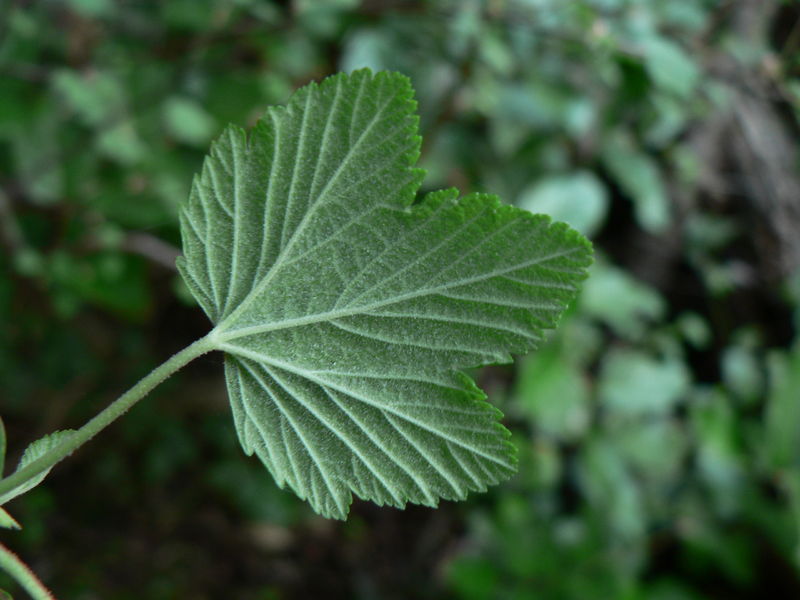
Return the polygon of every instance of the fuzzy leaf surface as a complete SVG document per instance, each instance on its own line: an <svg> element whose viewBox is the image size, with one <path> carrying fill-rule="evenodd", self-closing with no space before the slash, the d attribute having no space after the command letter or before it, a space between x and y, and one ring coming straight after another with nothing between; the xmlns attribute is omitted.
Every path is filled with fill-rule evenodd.
<svg viewBox="0 0 800 600"><path fill-rule="evenodd" d="M345 519L353 495L399 508L410 502L434 506L442 499L460 499L512 475L516 460L499 412L462 370L490 363L504 363L536 346L574 296L591 260L590 242L566 226L503 204L495 196L479 194L460 197L455 189L431 193L414 202L424 173L414 167L420 148L412 89L405 76L362 70L301 88L284 107L272 107L249 134L231 125L214 144L181 214L184 255L178 262L179 272L215 326L211 335L217 349L225 352L225 373L237 432L245 453L258 455L281 487L287 485L325 516Z"/></svg>

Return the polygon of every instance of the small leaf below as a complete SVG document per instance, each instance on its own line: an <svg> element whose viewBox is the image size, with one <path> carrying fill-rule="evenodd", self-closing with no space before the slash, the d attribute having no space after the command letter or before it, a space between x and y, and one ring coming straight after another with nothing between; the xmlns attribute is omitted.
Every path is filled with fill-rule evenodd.
<svg viewBox="0 0 800 600"><path fill-rule="evenodd" d="M52 449L56 447L66 438L73 434L74 430L69 429L54 432L43 437L31 443L25 450L16 471L18 471L22 469ZM51 470L46 468L46 470L10 491L0 496L0 505L3 505L12 499L26 492L40 484Z"/></svg>
<svg viewBox="0 0 800 600"><path fill-rule="evenodd" d="M17 521L6 511L2 508L0 508L0 527L10 529L21 529L21 527Z"/></svg>

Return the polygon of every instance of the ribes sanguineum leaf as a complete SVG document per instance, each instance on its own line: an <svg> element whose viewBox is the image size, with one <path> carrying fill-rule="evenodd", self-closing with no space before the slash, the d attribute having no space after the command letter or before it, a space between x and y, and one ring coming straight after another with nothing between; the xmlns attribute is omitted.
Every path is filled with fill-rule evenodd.
<svg viewBox="0 0 800 600"><path fill-rule="evenodd" d="M300 89L284 107L271 107L250 133L231 125L213 145L181 214L184 255L177 263L183 278L215 326L209 338L225 355L225 371L235 424L243 449L261 459L281 487L287 485L325 516L345 518L353 495L402 508L408 501L434 506L440 498L457 499L508 477L515 470L515 457L500 415L462 369L511 361L510 354L532 350L573 298L591 260L591 244L569 227L506 205L490 194L459 196L456 190L437 191L414 201L424 173L414 167L420 150L412 88L404 75L363 71L341 74Z"/></svg>

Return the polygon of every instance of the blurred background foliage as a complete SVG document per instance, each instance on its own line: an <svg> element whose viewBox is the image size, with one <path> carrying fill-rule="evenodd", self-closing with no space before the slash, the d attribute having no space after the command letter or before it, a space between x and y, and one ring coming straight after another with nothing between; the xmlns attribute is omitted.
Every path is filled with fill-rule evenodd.
<svg viewBox="0 0 800 600"><path fill-rule="evenodd" d="M420 105L426 190L447 186L498 193L508 202L567 221L593 238L599 258L578 302L543 349L511 366L489 367L478 374L482 385L504 412L521 455L519 476L464 503L396 511L357 502L347 523L326 522L274 485L263 467L242 455L233 433L217 355L198 360L52 474L47 483L8 506L25 528L3 536L64 599L172 599L393 598L690 600L800 597L800 138L800 2L773 0L296 0L288 3L257 0L5 0L0 5L0 391L12 463L26 443L53 429L78 426L147 371L208 329L173 270L180 243L176 215L211 139L229 122L251 126L264 110L310 80L363 66L401 71L413 79Z"/></svg>

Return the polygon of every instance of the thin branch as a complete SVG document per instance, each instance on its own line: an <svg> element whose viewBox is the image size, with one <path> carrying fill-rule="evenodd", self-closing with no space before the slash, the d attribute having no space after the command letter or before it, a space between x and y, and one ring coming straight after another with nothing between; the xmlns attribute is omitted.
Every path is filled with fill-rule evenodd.
<svg viewBox="0 0 800 600"><path fill-rule="evenodd" d="M16 490L27 482L48 471L55 465L92 438L126 412L164 380L194 359L215 349L214 340L210 333L174 355L143 378L135 385L78 430L64 438L58 445L27 465L0 481L0 497Z"/></svg>
<svg viewBox="0 0 800 600"><path fill-rule="evenodd" d="M20 586L24 589L36 600L56 600L54 596L44 585L27 565L14 553L0 542L0 567L19 583Z"/></svg>
<svg viewBox="0 0 800 600"><path fill-rule="evenodd" d="M172 271L176 271L175 261L181 252L172 245L151 234L139 232L133 232L126 235L121 247L125 251L140 255Z"/></svg>

